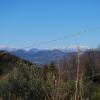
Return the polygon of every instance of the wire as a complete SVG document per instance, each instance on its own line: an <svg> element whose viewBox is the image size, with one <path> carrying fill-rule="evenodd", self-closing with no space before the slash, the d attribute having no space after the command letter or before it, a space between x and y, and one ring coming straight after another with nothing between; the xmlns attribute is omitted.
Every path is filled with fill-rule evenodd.
<svg viewBox="0 0 100 100"><path fill-rule="evenodd" d="M100 73L97 73L93 75L85 78L85 80L88 79L98 76L100 76Z"/></svg>
<svg viewBox="0 0 100 100"><path fill-rule="evenodd" d="M96 27L98 28L95 28L84 30L80 32L69 35L70 36L65 36L60 38L47 41L39 43L38 44L25 47L23 48L29 48L38 46L51 43L54 42L55 42L63 40L72 38L83 34L88 32L97 31L95 30L100 29L100 27ZM1 56L2 54L7 53L5 50L3 53L0 53ZM10 52L8 52L8 53L9 53Z"/></svg>
<svg viewBox="0 0 100 100"><path fill-rule="evenodd" d="M50 41L41 42L35 45L31 45L23 48L27 48L34 47L46 44L49 44L50 43L59 41L72 38L80 35L88 32L95 31L98 29L100 29L100 28L93 28L95 29L90 29L84 30L80 32L72 34L68 36L61 37L57 39L49 40Z"/></svg>
<svg viewBox="0 0 100 100"><path fill-rule="evenodd" d="M90 79L91 78L93 78L97 76L100 76L100 73L95 73L95 74L88 77L85 77L82 81L80 78L79 82ZM74 81L72 82L76 82L78 81Z"/></svg>

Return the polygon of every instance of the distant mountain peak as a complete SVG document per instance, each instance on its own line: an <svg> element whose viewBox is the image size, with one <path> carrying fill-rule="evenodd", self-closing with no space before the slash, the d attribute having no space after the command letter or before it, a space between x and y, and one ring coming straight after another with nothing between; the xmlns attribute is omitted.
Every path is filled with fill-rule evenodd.
<svg viewBox="0 0 100 100"><path fill-rule="evenodd" d="M11 52L9 51L14 51L19 50L17 48L8 46L0 45L0 50L8 51Z"/></svg>
<svg viewBox="0 0 100 100"><path fill-rule="evenodd" d="M77 52L77 45L73 45L71 46L67 46L65 49L61 48L63 49L59 48L49 49L44 49L32 48L28 49L22 48L17 48L5 46L0 46L0 50L3 50L8 52L11 53L11 54L26 60L31 62L34 63L45 64L51 62L59 60L57 59L61 59L68 53ZM83 45L79 45L81 51L83 52L89 49L91 49L87 46Z"/></svg>
<svg viewBox="0 0 100 100"><path fill-rule="evenodd" d="M70 45L72 46L68 46L63 50L66 52L76 52L78 47L79 46L81 51L85 51L91 49L89 46L84 45Z"/></svg>
<svg viewBox="0 0 100 100"><path fill-rule="evenodd" d="M89 49L91 48L85 45L71 45L71 46L66 47L70 49L72 49L70 48L77 49L78 46L81 48L88 49Z"/></svg>

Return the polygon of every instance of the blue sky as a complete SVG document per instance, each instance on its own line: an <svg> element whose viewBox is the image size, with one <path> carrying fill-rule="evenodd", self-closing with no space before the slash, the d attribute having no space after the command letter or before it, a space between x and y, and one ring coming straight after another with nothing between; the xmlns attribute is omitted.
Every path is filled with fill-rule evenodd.
<svg viewBox="0 0 100 100"><path fill-rule="evenodd" d="M100 0L0 0L0 45L4 45L18 47L24 47L40 43L41 42L42 42L54 39L65 36L82 31L83 30L90 28L100 27ZM40 47L36 46L36 47L41 48L61 48L65 47L69 45L74 45L83 44L91 47L95 47L99 45L100 45L100 29L96 30L98 31L89 32L80 36L75 37L67 40L60 41L53 43L45 45L39 46Z"/></svg>

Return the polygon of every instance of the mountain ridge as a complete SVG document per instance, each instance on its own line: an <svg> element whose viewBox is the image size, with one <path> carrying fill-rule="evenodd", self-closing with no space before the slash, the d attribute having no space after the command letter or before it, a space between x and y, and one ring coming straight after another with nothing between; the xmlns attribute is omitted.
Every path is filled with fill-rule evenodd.
<svg viewBox="0 0 100 100"><path fill-rule="evenodd" d="M75 46L71 46L64 48L66 49L58 49L60 48L56 49L45 49L31 48L27 50L23 48L17 49L18 48L7 47L5 46L1 47L0 45L0 50L6 51L13 55L14 55L23 59L29 61L34 64L34 63L37 64L42 64L42 65L57 61L58 60L62 59L63 57L67 56L68 53L77 52L77 46L73 45ZM83 52L89 49L87 46L80 46L80 50Z"/></svg>

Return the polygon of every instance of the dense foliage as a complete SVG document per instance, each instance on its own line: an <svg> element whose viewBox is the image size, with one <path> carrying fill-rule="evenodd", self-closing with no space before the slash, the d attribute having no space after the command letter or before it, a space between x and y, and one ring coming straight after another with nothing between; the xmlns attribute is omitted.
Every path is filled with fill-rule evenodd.
<svg viewBox="0 0 100 100"><path fill-rule="evenodd" d="M90 50L92 51L88 51L80 55L80 62L79 75L78 80L76 79L77 75L77 55L70 55L67 59L63 60L60 61L56 63L52 63L48 65L45 65L41 68L36 67L36 66L29 63L13 56L8 54L6 54L0 57L0 82L0 100L76 100L100 100L100 51L96 50L94 51ZM77 92L76 89L76 84L77 86Z"/></svg>

